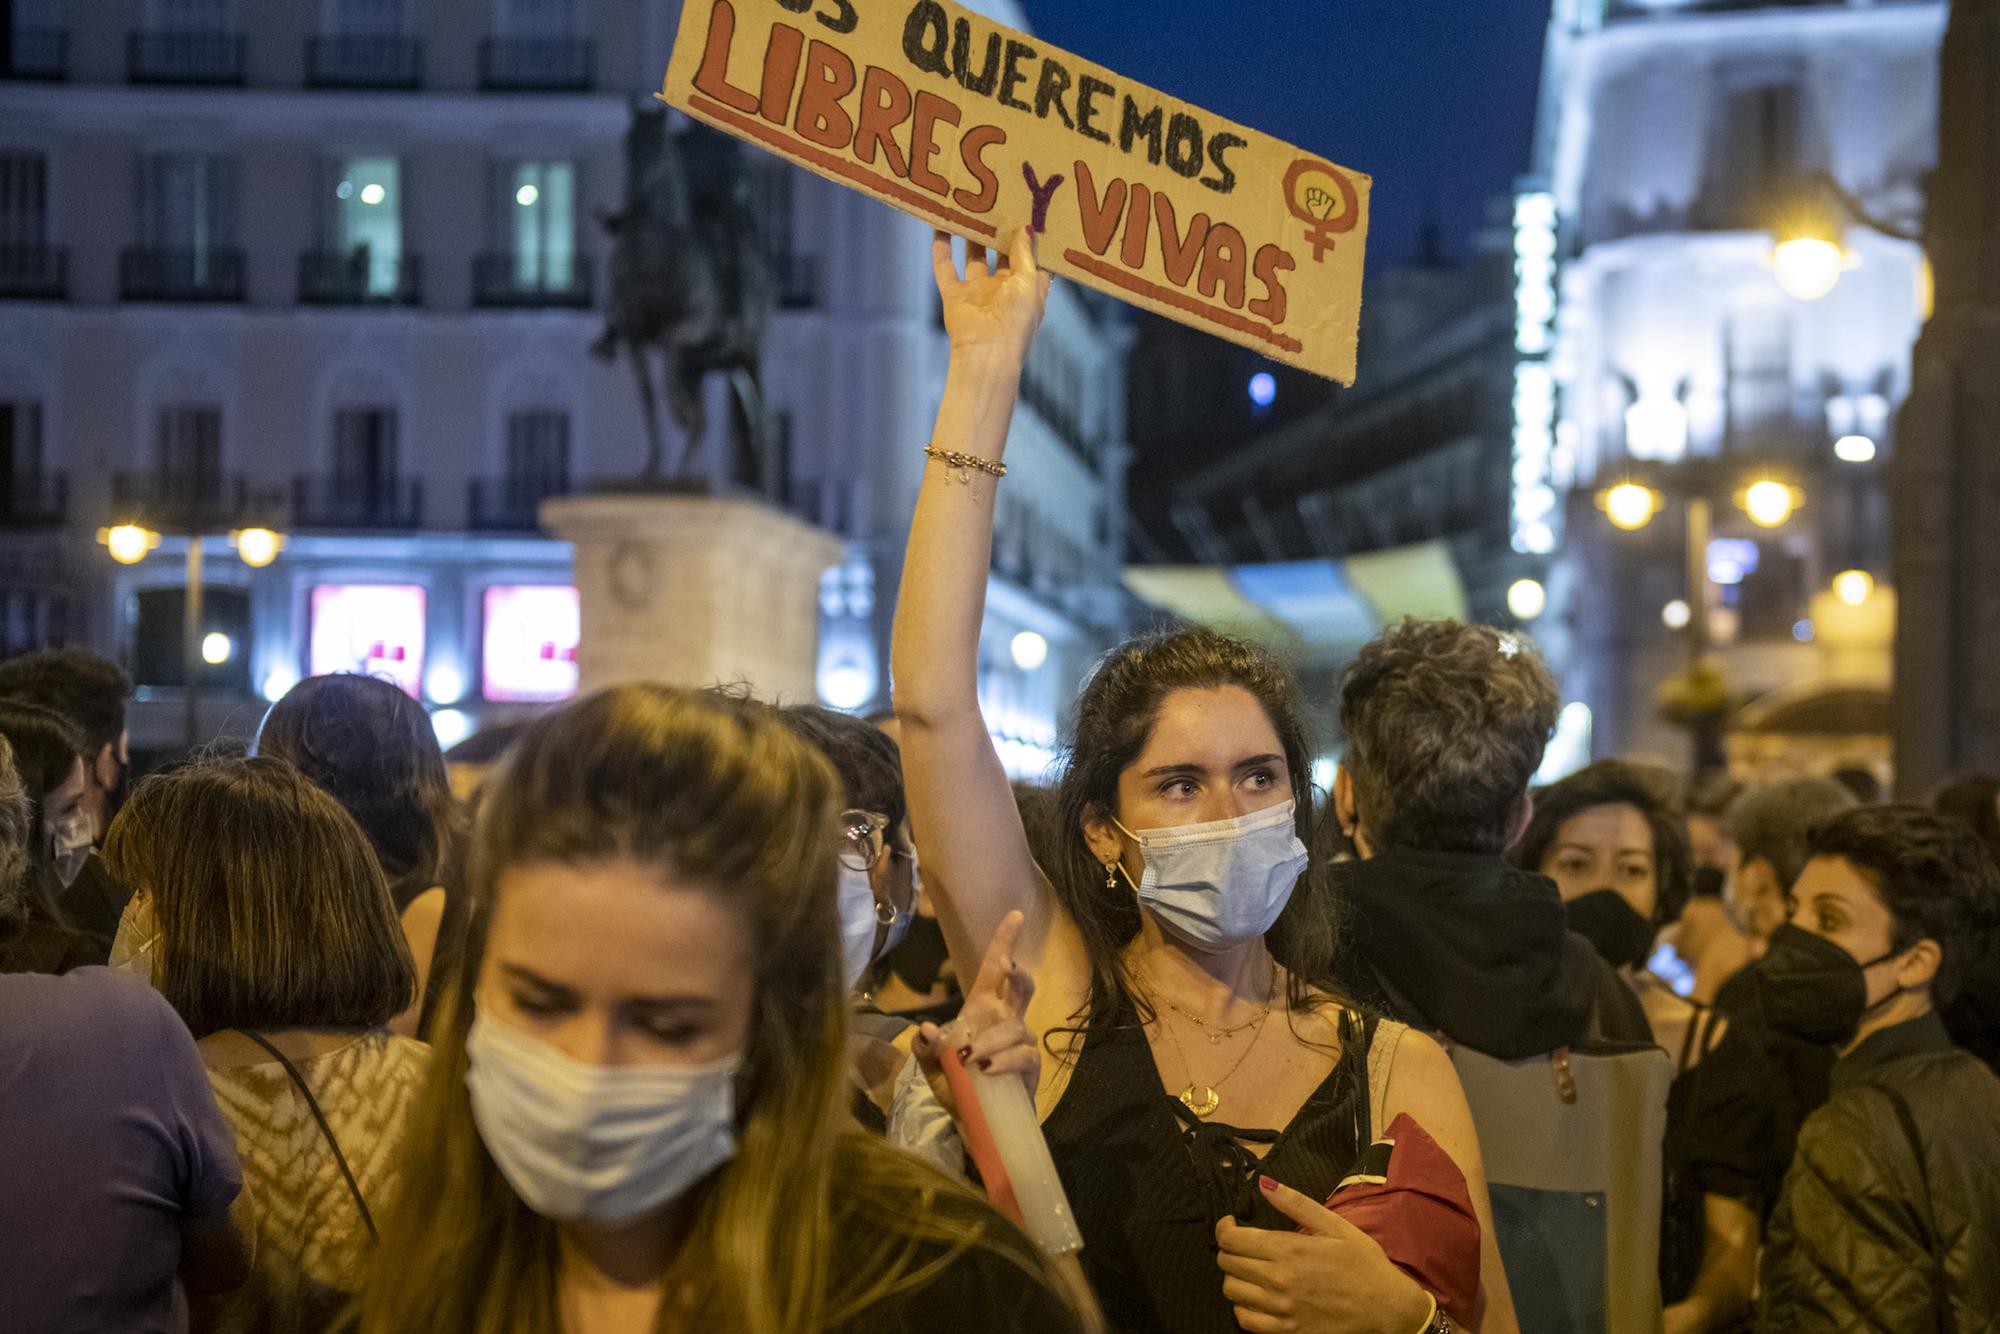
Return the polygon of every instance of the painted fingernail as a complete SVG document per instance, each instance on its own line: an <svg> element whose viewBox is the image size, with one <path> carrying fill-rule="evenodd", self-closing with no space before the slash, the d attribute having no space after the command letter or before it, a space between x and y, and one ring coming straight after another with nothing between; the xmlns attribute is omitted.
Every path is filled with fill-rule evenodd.
<svg viewBox="0 0 2000 1334"><path fill-rule="evenodd" d="M978 1069L982 1071L990 1071L993 1063L992 1058L988 1057L984 1057L979 1059L975 1064Z"/></svg>
<svg viewBox="0 0 2000 1334"><path fill-rule="evenodd" d="M970 1046L966 1045L961 1047L958 1051L957 1055L961 1061L969 1060L972 1054Z"/></svg>
<svg viewBox="0 0 2000 1334"><path fill-rule="evenodd" d="M1259 1175L1259 1187L1267 1193L1273 1192L1279 1188L1280 1183L1267 1175Z"/></svg>

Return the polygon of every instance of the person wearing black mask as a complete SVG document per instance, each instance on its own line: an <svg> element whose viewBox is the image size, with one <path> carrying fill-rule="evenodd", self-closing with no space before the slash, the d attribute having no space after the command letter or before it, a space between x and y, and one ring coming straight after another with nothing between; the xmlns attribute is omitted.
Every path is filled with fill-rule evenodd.
<svg viewBox="0 0 2000 1334"><path fill-rule="evenodd" d="M1517 864L1551 877L1560 892L1571 929L1589 940L1631 988L1646 1011L1656 1039L1676 1060L1676 1076L1669 1091L1660 1254L1660 1277L1668 1334L1731 1329L1751 1311L1760 1218L1757 1205L1761 1146L1769 1125L1759 1044L1740 1042L1722 1050L1728 1026L1707 1006L1682 997L1646 967L1657 933L1676 920L1689 898L1693 870L1683 817L1633 766L1605 760L1536 793L1534 817L1511 855Z"/></svg>
<svg viewBox="0 0 2000 1334"><path fill-rule="evenodd" d="M1993 1128L2000 1125L2000 1077L1951 1041L1936 1008L1953 1000L1969 968L2000 930L2000 872L1970 829L1916 806L1855 809L1812 833L1809 861L1794 887L1792 920L1776 929L1753 975L1767 1023L1837 1053L1830 1100L1806 1120L1771 1223L1762 1274L1759 1329L1791 1331L1988 1329L2000 1299L2000 1159Z"/></svg>

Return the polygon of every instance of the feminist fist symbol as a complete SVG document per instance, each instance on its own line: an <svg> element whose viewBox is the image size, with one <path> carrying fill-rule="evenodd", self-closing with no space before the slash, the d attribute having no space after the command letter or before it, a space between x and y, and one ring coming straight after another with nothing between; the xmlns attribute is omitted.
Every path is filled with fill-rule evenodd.
<svg viewBox="0 0 2000 1334"><path fill-rule="evenodd" d="M1288 168L1282 182L1289 212L1307 225L1307 238L1312 247L1312 258L1323 263L1326 252L1334 248L1337 236L1352 231L1359 222L1360 213L1357 193L1349 175L1327 163L1313 159L1299 159Z"/></svg>

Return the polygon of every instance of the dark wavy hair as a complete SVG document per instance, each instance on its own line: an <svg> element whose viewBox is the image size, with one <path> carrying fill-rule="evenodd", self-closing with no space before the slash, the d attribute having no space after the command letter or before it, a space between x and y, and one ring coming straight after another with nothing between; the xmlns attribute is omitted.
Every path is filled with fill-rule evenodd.
<svg viewBox="0 0 2000 1334"><path fill-rule="evenodd" d="M1142 752L1167 697L1177 690L1239 686L1256 698L1279 738L1296 807L1295 825L1302 840L1312 826L1311 759L1293 675L1274 654L1245 641L1207 629L1188 629L1130 639L1103 658L1076 701L1076 725L1055 787L1060 839L1053 864L1044 865L1058 901L1078 927L1092 965L1092 985L1083 1022L1134 995L1121 953L1140 929L1141 909L1129 889L1107 889L1105 869L1088 846L1083 825L1089 816L1117 814L1119 776ZM1332 992L1337 913L1330 884L1315 865L1302 874L1286 907L1265 938L1269 950L1290 973L1290 998L1295 1008L1313 1005L1312 987Z"/></svg>
<svg viewBox="0 0 2000 1334"><path fill-rule="evenodd" d="M1664 797L1662 786L1641 770L1622 761L1599 761L1535 793L1533 819L1509 855L1517 865L1537 873L1565 823L1586 811L1607 806L1628 805L1642 814L1651 832L1656 893L1653 921L1657 927L1678 919L1692 893L1693 867L1683 812Z"/></svg>
<svg viewBox="0 0 2000 1334"><path fill-rule="evenodd" d="M307 677L271 706L259 728L253 753L286 760L339 801L363 829L396 893L399 909L418 893L438 883L458 818L441 749L425 709L400 688L380 678L350 674Z"/></svg>
<svg viewBox="0 0 2000 1334"><path fill-rule="evenodd" d="M1942 1007L1955 999L1975 962L1982 958L2000 933L2000 871L1974 831L1962 821L1913 804L1854 808L1815 827L1808 836L1808 858L1843 858L1862 872L1892 916L1891 945L1901 951L1928 937L1940 947L1942 958L1931 987L1933 1002Z"/></svg>

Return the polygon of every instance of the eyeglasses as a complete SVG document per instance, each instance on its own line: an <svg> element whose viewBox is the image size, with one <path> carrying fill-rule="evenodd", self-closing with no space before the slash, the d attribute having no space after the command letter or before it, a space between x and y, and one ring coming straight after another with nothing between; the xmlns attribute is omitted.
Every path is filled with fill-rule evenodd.
<svg viewBox="0 0 2000 1334"><path fill-rule="evenodd" d="M859 810L848 810L841 813L839 823L841 839L836 857L842 866L855 871L869 871L879 863L885 849L888 818L882 814Z"/></svg>

